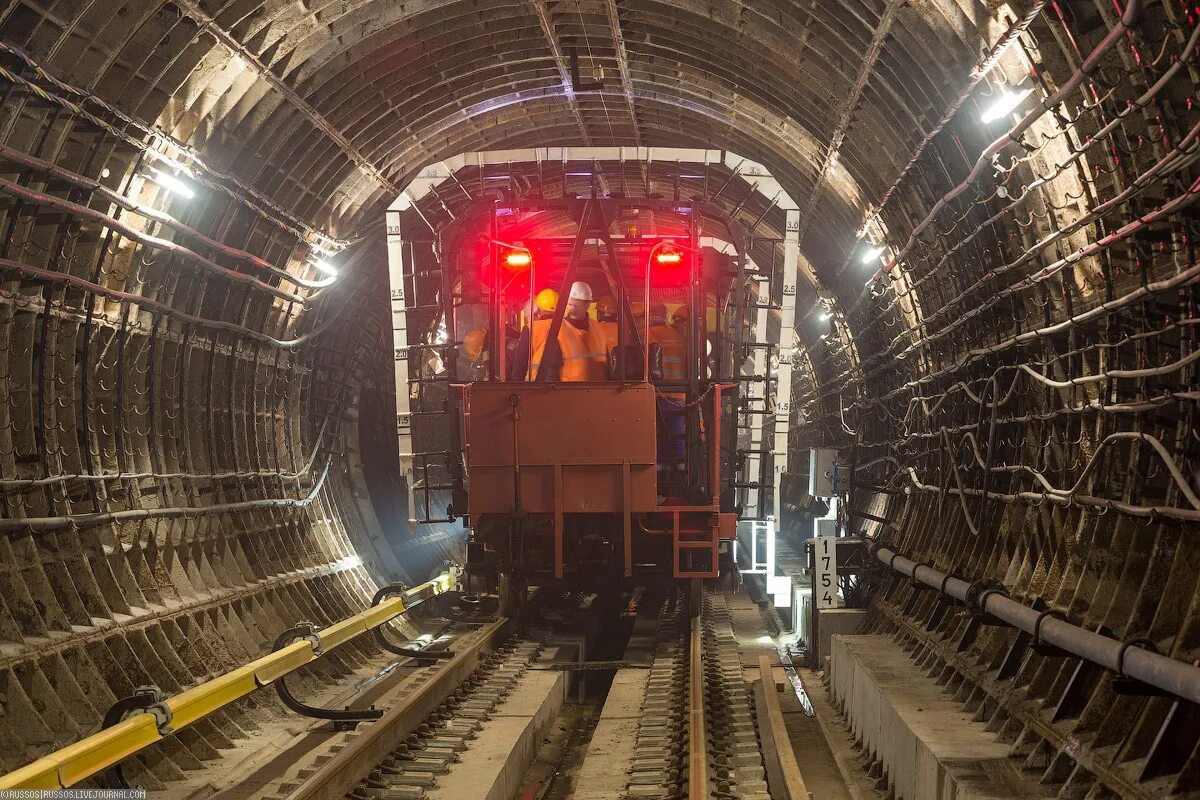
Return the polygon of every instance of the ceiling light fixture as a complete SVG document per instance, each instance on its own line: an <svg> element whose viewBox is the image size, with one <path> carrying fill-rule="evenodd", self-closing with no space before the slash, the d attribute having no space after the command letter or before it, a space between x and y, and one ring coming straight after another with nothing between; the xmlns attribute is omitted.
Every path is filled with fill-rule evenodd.
<svg viewBox="0 0 1200 800"><path fill-rule="evenodd" d="M1006 89L999 92L994 98L991 104L982 114L980 118L983 123L988 124L1003 118L1019 106L1022 101L1032 93L1032 88L1028 88L1020 92L1015 93Z"/></svg>
<svg viewBox="0 0 1200 800"><path fill-rule="evenodd" d="M870 246L863 254L861 259L864 264L870 263L878 259L884 252L885 248L882 246Z"/></svg>
<svg viewBox="0 0 1200 800"><path fill-rule="evenodd" d="M324 274L331 277L336 277L339 273L338 269L326 261L317 259L311 262L315 269Z"/></svg>
<svg viewBox="0 0 1200 800"><path fill-rule="evenodd" d="M150 166L147 177L156 184L168 190L185 198L191 199L195 197L195 192L193 188L183 181L173 175L164 172L152 166Z"/></svg>

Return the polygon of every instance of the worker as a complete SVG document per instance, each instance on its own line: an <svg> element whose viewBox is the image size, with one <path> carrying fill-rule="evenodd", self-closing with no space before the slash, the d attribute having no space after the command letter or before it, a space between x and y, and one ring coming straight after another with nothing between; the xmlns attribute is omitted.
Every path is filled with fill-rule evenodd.
<svg viewBox="0 0 1200 800"><path fill-rule="evenodd" d="M687 304L678 307L672 316L671 323L671 327L682 337L686 340L688 332L688 324L689 314Z"/></svg>
<svg viewBox="0 0 1200 800"><path fill-rule="evenodd" d="M665 305L661 303L652 303L650 309L650 342L658 344L662 353L662 378L665 383L682 383L686 378L686 341L678 330L667 323L667 314ZM686 397L682 395L676 399L683 401Z"/></svg>
<svg viewBox="0 0 1200 800"><path fill-rule="evenodd" d="M462 359L459 364L460 379L468 381L486 380L488 376L488 365L489 355L486 348L487 340L487 332L481 329L471 329L464 336L462 346Z"/></svg>
<svg viewBox="0 0 1200 800"><path fill-rule="evenodd" d="M599 324L589 318L589 308L594 299L590 285L582 281L577 281L572 284L568 298L565 315L559 334L559 344L562 354L561 369L559 379L563 381L604 381L607 376L607 351L604 331Z"/></svg>
<svg viewBox="0 0 1200 800"><path fill-rule="evenodd" d="M657 345L661 353L661 383L682 383L686 378L686 342L682 335L673 327L667 324L667 312L664 304L656 302L650 305L649 342ZM641 302L632 305L634 315L639 333L645 332L645 307ZM683 403L687 395L676 392L670 392L665 395Z"/></svg>
<svg viewBox="0 0 1200 800"><path fill-rule="evenodd" d="M510 380L532 380L539 379L539 366L545 361L544 373L548 375L552 372L557 373L562 364L559 347L551 347L547 353L545 345L551 321L558 303L559 293L553 289L547 288L540 291L535 297L532 322L530 326L524 326L518 337L511 361ZM541 380L549 379L541 376Z"/></svg>
<svg viewBox="0 0 1200 800"><path fill-rule="evenodd" d="M572 284L563 319L555 342L547 341L559 295L552 289L542 290L535 299L534 320L530 328L522 332L518 345L512 372L513 380L523 376L525 380L550 381L603 381L607 375L607 352L601 327L588 318L588 310L593 298L590 286L586 282L578 281Z"/></svg>
<svg viewBox="0 0 1200 800"><path fill-rule="evenodd" d="M606 353L610 353L618 344L619 339L618 328L618 314L615 306L615 302L611 299L605 299L597 302L596 317L598 325L604 337Z"/></svg>
<svg viewBox="0 0 1200 800"><path fill-rule="evenodd" d="M657 399L660 422L658 445L659 485L664 494L674 493L664 488L680 480L678 470L686 454L687 422L686 391L676 390L659 392ZM661 354L661 383L681 384L687 379L685 338L674 328L667 323L667 312L664 303L651 303L649 311L649 341L651 346L657 345ZM645 330L646 321L644 306L635 303L635 313L639 330Z"/></svg>

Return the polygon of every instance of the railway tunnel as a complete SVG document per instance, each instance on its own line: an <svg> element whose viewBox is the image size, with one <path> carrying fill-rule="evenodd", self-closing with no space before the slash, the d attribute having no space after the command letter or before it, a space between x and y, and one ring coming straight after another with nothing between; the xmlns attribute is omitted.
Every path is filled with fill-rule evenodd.
<svg viewBox="0 0 1200 800"><path fill-rule="evenodd" d="M1143 798L1200 796L1200 449L1196 428L1200 117L1197 94L1200 6L1178 0L919 0L513 0L505 2L334 0L6 0L0 17L0 791L139 787L161 797L982 797ZM733 443L724 456L737 526L705 586L625 586L616 595L557 582L510 620L462 583L473 519L455 511L463 431L454 417L464 333L421 310L462 294L432 271L477 257L442 234L489 214L566 201L613 211L624 238L656 237L685 208L695 243L748 281L723 310L738 317ZM532 216L524 235L573 235L574 222ZM719 412L692 432L710 442Z"/></svg>

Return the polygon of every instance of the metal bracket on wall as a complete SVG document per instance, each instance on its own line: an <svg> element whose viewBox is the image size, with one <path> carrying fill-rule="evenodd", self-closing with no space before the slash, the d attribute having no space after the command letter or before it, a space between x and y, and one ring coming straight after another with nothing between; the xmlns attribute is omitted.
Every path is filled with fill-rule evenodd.
<svg viewBox="0 0 1200 800"><path fill-rule="evenodd" d="M599 80L585 81L581 77L578 48L574 38L564 40L569 55L572 90L576 92L602 90L605 85L603 79Z"/></svg>
<svg viewBox="0 0 1200 800"><path fill-rule="evenodd" d="M359 722L375 720L381 717L383 712L373 707L363 710L356 710L348 708L336 709L312 706L299 701L287 688L285 676L281 675L272 682L280 699L290 710L305 716L333 721L335 730L352 730ZM307 639L311 643L314 654L320 655L320 640L317 634L318 628L312 623L305 622L285 631L278 636L273 645L272 652L277 651L299 639Z"/></svg>
<svg viewBox="0 0 1200 800"><path fill-rule="evenodd" d="M149 713L154 716L158 733L163 736L171 733L172 712L165 702L166 696L157 685L150 684L137 687L132 695L121 699L112 705L106 713L101 725L101 730L109 728L121 722L133 712ZM132 789L123 772L121 764L117 763L106 774L102 782L104 789L128 790Z"/></svg>
<svg viewBox="0 0 1200 800"><path fill-rule="evenodd" d="M373 629L373 636L376 642L382 649L397 655L418 659L418 666L424 666L432 663L437 659L449 659L454 657L454 653L448 650L432 651L420 648L404 647L394 644L385 636L382 625ZM371 606L377 606L386 599L393 596L402 596L407 592L407 588L402 584L397 583L384 586L377 591L371 602ZM406 610L414 608L427 601L422 601L408 606Z"/></svg>
<svg viewBox="0 0 1200 800"><path fill-rule="evenodd" d="M1170 693L1159 688L1124 674L1124 664L1126 653L1130 647L1141 647L1158 654L1158 648L1149 639L1137 637L1123 642L1118 652L1116 673L1111 680L1111 688L1115 694L1128 696L1151 697L1172 697Z"/></svg>

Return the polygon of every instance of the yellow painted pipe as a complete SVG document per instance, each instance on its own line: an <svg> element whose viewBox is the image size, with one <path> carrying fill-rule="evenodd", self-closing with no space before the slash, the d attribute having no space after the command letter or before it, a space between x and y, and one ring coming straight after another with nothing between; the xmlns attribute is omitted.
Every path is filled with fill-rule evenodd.
<svg viewBox="0 0 1200 800"><path fill-rule="evenodd" d="M311 640L303 639L166 699L165 704L172 714L168 735L210 714L316 659L321 655L360 635L389 621L407 609L406 602L448 591L454 585L451 573L444 573L434 579L318 631L319 652L314 652ZM0 790L66 788L119 763L142 749L166 737L159 733L153 713L139 713L83 739L51 753L17 770L0 777Z"/></svg>

